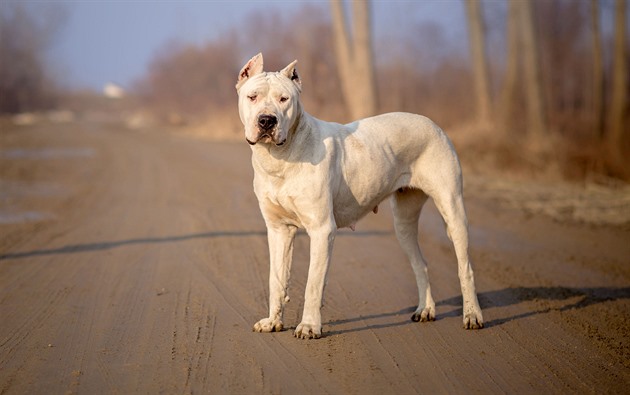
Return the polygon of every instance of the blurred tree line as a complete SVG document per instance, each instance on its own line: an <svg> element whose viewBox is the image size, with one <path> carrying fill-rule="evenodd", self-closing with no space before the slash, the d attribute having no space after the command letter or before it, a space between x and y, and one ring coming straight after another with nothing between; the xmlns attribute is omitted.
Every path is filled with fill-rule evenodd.
<svg viewBox="0 0 630 395"><path fill-rule="evenodd" d="M136 86L146 103L160 114L177 114L176 119L195 119L229 111L237 125L234 85L235 73L252 54L263 51L266 70L278 70L294 59L299 59L298 68L305 88L303 98L309 111L319 117L342 122L386 111L407 111L428 115L446 128L468 124L484 132L481 144L490 136L501 142L503 149L533 152L545 157L557 155L560 145L564 156L584 172L603 172L629 179L630 141L628 127L628 49L626 0L535 0L531 1L511 0L505 3L464 0L461 5L466 9L470 54L448 48L441 26L433 24L420 24L401 41L374 40L371 34L370 9L366 2L353 2L346 8L338 1L331 1L330 7L306 5L294 14L270 13L263 18L253 15L243 24L214 41L198 46L183 43L167 45L154 59L145 78ZM489 14L493 25L504 26L504 47L498 48L488 46ZM615 18L606 24L613 27L611 32L603 32L601 20L604 6Z"/></svg>
<svg viewBox="0 0 630 395"><path fill-rule="evenodd" d="M36 12L28 8L30 4L13 1L3 1L0 5L0 114L7 113L16 113L48 109L55 107L60 91L58 84L51 66L46 58L47 52L54 38L65 20L66 14L64 8L51 4L39 4Z"/></svg>

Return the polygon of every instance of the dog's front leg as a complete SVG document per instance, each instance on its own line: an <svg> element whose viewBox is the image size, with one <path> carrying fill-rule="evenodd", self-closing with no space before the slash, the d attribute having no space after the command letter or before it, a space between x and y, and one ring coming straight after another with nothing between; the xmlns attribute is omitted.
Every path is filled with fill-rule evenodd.
<svg viewBox="0 0 630 395"><path fill-rule="evenodd" d="M302 321L297 327L294 333L296 337L304 339L315 338L321 337L321 307L326 276L329 265L336 230L336 226L332 223L315 230L308 231L311 240L310 247L310 260L308 276L305 293L305 300Z"/></svg>
<svg viewBox="0 0 630 395"><path fill-rule="evenodd" d="M288 292L288 285L292 261L293 243L297 228L293 226L280 225L278 226L268 226L268 240L270 255L269 298L269 317L261 320L254 325L254 331L259 332L268 332L281 331L283 327L282 319L283 315L284 304L289 301Z"/></svg>

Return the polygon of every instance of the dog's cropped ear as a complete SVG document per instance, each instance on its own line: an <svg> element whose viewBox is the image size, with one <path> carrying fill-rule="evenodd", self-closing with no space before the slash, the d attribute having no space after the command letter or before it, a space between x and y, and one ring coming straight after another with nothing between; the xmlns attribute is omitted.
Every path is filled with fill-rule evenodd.
<svg viewBox="0 0 630 395"><path fill-rule="evenodd" d="M261 73L263 70L263 58L262 53L258 53L258 54L251 58L243 67L239 73L238 78L236 85L237 92L243 84L250 78L257 74Z"/></svg>
<svg viewBox="0 0 630 395"><path fill-rule="evenodd" d="M297 60L294 60L294 61L284 68L280 73L284 75L292 81L298 88L301 92L302 85L301 80L298 74L297 70L295 66L297 64Z"/></svg>

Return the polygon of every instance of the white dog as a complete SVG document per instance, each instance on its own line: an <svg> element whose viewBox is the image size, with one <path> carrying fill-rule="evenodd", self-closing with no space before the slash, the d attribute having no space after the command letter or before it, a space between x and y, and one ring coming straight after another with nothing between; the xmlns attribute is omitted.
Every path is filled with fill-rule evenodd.
<svg viewBox="0 0 630 395"><path fill-rule="evenodd" d="M321 334L321 307L325 281L336 231L345 227L354 228L357 221L371 211L376 212L380 203L387 197L391 196L397 237L413 268L419 292L419 306L411 318L415 321L430 321L435 319L435 305L430 288L426 264L418 244L418 222L421 208L429 196L433 199L447 226L447 232L454 245L463 297L463 321L465 329L483 328L482 314L478 303L468 251L468 229L462 194L462 179L459 161L452 145L442 130L426 117L405 113L390 113L361 120L345 125L318 120L305 112L300 102L301 82L293 62L279 72L263 72L263 57L258 53L241 69L236 86L239 97L239 113L245 129L245 136L252 149L252 162L255 173L254 188L267 227L270 256L270 289L269 316L254 325L255 332L281 331L284 304L289 300L287 290L292 260L293 240L298 228L304 228L310 237L310 260L302 320L293 333L297 338L319 338Z"/></svg>

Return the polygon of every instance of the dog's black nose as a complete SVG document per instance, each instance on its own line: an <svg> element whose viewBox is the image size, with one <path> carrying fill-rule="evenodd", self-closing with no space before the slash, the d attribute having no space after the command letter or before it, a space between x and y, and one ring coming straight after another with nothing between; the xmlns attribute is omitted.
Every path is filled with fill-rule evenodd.
<svg viewBox="0 0 630 395"><path fill-rule="evenodd" d="M268 131L272 129L277 123L277 119L276 116L263 114L258 117L258 125L260 129L264 131Z"/></svg>

